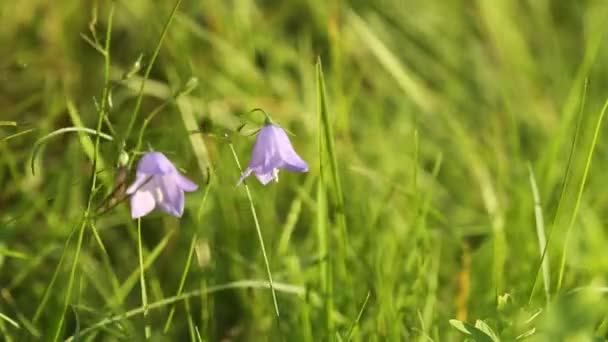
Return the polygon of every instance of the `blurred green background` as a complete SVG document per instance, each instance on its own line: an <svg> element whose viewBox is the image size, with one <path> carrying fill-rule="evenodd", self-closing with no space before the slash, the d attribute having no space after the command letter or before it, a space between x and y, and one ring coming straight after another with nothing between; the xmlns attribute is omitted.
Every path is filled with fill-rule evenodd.
<svg viewBox="0 0 608 342"><path fill-rule="evenodd" d="M608 3L604 0L396 0L182 1L172 16L176 1L27 0L0 2L0 333L6 341L81 339L95 341L144 340L149 329L153 341L430 341L491 340L585 341L608 338L607 190L608 145L602 110L608 94ZM125 150L136 163L138 133L149 116L140 150L159 149L201 187L186 197L186 212L181 220L156 211L141 221L145 283L141 283L136 221L131 220L127 202L83 219L89 198L96 209L115 188L120 152ZM290 132L294 147L311 166L307 174L282 172L280 182L262 186L252 177L248 182L259 218L282 315L276 318L258 238L244 187L234 187L240 173L229 147L232 143L242 164L246 163L263 116L248 111L259 106ZM95 134L56 131L66 127L96 128L100 113L106 114L101 131L114 137L95 150ZM136 118L138 93L148 65L151 69ZM544 268L540 268L544 240L549 239ZM91 192L91 174L99 175ZM160 41L158 57L150 64Z"/></svg>

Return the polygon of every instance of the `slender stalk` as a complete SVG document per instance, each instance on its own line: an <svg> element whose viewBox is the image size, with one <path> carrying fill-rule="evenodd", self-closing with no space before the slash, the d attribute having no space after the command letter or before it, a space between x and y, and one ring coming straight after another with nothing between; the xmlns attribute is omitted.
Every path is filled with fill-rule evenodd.
<svg viewBox="0 0 608 342"><path fill-rule="evenodd" d="M143 123L138 134L138 137L136 145L134 149L135 151L139 151L143 142L143 137L146 130L148 126L152 120L157 115L169 105L175 102L182 96L186 95L196 87L192 86L182 91L178 91L177 93L173 94L162 103L158 106L145 118Z"/></svg>
<svg viewBox="0 0 608 342"><path fill-rule="evenodd" d="M154 110L151 112L149 116L145 119L143 124L138 135L138 139L136 145L134 149L136 151L140 151L143 140L143 136L146 129L149 124L154 117L159 113L170 103L169 101L165 101Z"/></svg>
<svg viewBox="0 0 608 342"><path fill-rule="evenodd" d="M86 209L83 216L82 222L79 228L79 233L74 258L71 269L68 283L67 292L65 296L64 303L54 335L53 341L58 341L60 337L65 319L65 315L71 299L76 270L83 242L84 232L89 219L93 200L93 194L96 188L97 178L97 164L99 152L100 138L100 134L104 115L106 115L110 82L110 52L112 29L114 10L114 2L111 2L108 17L108 25L106 33L106 37L104 51L104 81L105 85L103 91L103 95L97 121L93 165L91 172L91 185L88 197Z"/></svg>
<svg viewBox="0 0 608 342"><path fill-rule="evenodd" d="M170 25L180 5L182 0L177 0L164 26L160 36L159 40L152 56L146 68L140 87L138 95L134 109L131 116L127 130L124 136L126 140L130 135L134 127L141 105L143 97L145 84L150 74L155 61L158 56L159 52Z"/></svg>
<svg viewBox="0 0 608 342"><path fill-rule="evenodd" d="M148 311L148 304L146 287L145 276L145 270L143 258L142 238L141 229L141 219L137 219L138 241L138 253L140 273L140 283L142 303L144 310L143 315L145 323L145 327L144 330L146 339L149 339L151 334L151 330L149 325L147 321Z"/></svg>
<svg viewBox="0 0 608 342"><path fill-rule="evenodd" d="M269 282L274 306L277 317L280 317L279 309L271 272L270 267L262 234L261 229L257 215L252 196L248 186L244 181L243 185L244 185L252 214L257 233L263 256L265 264L267 275ZM243 172L237 155L233 145L230 143L228 143L240 173Z"/></svg>

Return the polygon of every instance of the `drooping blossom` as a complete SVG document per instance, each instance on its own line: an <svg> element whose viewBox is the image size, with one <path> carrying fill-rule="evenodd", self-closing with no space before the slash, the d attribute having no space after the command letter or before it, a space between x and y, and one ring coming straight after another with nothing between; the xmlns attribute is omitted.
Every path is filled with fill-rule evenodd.
<svg viewBox="0 0 608 342"><path fill-rule="evenodd" d="M254 145L251 159L246 169L243 173L238 183L239 184L253 172L260 182L265 185L273 180L278 181L278 175L279 169L285 169L296 172L308 172L308 165L295 151L284 129L275 124L268 123L258 132Z"/></svg>
<svg viewBox="0 0 608 342"><path fill-rule="evenodd" d="M163 153L154 151L144 154L137 164L136 180L127 188L126 193L130 195L131 215L135 219L146 215L157 207L170 214L177 217L181 217L184 209L184 192L190 192L195 191L198 187L196 184L179 172L179 171Z"/></svg>

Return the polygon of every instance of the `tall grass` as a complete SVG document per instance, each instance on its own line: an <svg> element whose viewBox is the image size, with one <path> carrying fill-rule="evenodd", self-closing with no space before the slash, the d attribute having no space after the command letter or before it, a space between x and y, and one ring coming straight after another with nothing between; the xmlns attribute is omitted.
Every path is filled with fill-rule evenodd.
<svg viewBox="0 0 608 342"><path fill-rule="evenodd" d="M606 231L608 197L603 173L608 165L604 118L608 93L607 3L603 1L438 1L193 1L32 1L0 3L0 267L0 341L133 340L440 341L585 340L608 338ZM183 173L197 182L200 190L186 195L186 210L181 220L157 211L137 221L131 218L122 180L132 181L139 156L151 148L165 153ZM245 113L260 107L289 132L295 148L311 167L307 174L281 171L280 182L262 186L252 177L245 188L235 186L241 172L234 161L248 161L260 119Z"/></svg>

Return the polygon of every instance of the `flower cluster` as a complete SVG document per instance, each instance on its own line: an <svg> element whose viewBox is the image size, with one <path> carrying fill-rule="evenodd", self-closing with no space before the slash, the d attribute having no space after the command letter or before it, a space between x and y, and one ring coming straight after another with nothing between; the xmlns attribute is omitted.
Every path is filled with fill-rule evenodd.
<svg viewBox="0 0 608 342"><path fill-rule="evenodd" d="M143 155L137 166L136 179L125 192L130 196L131 214L132 218L139 218L158 208L176 217L181 217L184 211L185 197L184 192L194 192L199 186L181 173L162 152L152 151ZM274 123L267 123L258 133L254 145L251 159L246 169L241 176L237 184L241 184L252 172L264 186L273 180L278 181L278 175L279 169L285 169L296 172L308 172L308 165L295 151L284 129Z"/></svg>

